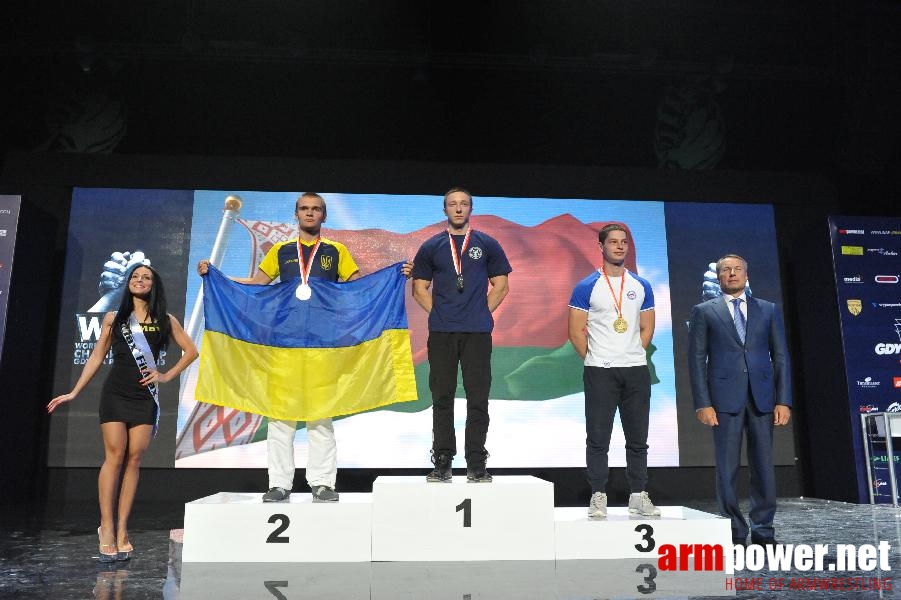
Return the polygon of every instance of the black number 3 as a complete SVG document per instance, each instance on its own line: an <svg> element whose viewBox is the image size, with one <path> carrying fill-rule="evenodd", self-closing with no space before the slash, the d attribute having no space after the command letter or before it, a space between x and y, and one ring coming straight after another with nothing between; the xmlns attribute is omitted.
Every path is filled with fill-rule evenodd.
<svg viewBox="0 0 901 600"><path fill-rule="evenodd" d="M654 531L651 525L647 524L643 524L636 526L635 531L639 533L643 533L642 540L648 543L646 545L638 544L634 546L639 552L651 552L656 546L656 541L652 538Z"/></svg>

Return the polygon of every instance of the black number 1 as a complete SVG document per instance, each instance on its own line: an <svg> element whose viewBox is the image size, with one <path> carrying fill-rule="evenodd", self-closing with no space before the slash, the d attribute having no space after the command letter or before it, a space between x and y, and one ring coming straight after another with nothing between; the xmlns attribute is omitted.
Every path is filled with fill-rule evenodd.
<svg viewBox="0 0 901 600"><path fill-rule="evenodd" d="M471 499L467 498L458 505L457 504L455 512L459 512L462 510L464 514L463 521L463 527L467 528L471 526Z"/></svg>

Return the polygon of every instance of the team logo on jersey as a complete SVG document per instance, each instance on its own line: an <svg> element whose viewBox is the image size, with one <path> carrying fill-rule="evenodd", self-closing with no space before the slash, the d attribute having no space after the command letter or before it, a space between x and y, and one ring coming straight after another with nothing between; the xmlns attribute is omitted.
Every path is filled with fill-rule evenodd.
<svg viewBox="0 0 901 600"><path fill-rule="evenodd" d="M629 300L633 300L636 298L637 294L633 291L630 290L626 295Z"/></svg>
<svg viewBox="0 0 901 600"><path fill-rule="evenodd" d="M478 260L482 257L483 253L480 247L471 247L468 252L469 257L473 260Z"/></svg>
<svg viewBox="0 0 901 600"><path fill-rule="evenodd" d="M847 308L850 313L854 316L858 316L862 311L862 301L859 299L847 299Z"/></svg>
<svg viewBox="0 0 901 600"><path fill-rule="evenodd" d="M323 255L320 258L320 265L321 269L327 271L332 269L333 261L333 256Z"/></svg>

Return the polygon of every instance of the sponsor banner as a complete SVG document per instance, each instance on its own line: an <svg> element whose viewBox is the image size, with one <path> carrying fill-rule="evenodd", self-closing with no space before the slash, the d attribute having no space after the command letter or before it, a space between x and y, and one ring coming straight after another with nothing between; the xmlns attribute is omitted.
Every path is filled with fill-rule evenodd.
<svg viewBox="0 0 901 600"><path fill-rule="evenodd" d="M5 335L5 326L10 282L14 252L18 219L21 203L21 196L0 195L0 357L2 357L3 343Z"/></svg>
<svg viewBox="0 0 901 600"><path fill-rule="evenodd" d="M879 501L891 503L891 494L886 483L888 479L887 465L868 482L859 415L877 412L901 412L901 339L901 288L897 285L901 276L901 262L898 258L901 247L901 218L861 217L830 217L829 221L849 399L849 416L853 433L852 437L857 465L858 493L860 502L868 501L870 487ZM871 449L872 457L878 457L878 449Z"/></svg>

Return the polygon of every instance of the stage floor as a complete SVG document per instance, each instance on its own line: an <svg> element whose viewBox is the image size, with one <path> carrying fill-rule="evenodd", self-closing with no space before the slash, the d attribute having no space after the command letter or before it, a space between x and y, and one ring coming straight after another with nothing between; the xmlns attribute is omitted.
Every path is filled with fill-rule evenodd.
<svg viewBox="0 0 901 600"><path fill-rule="evenodd" d="M776 519L777 539L783 544L803 545L829 544L825 570L743 570L730 574L660 572L655 561L567 561L527 563L387 563L296 565L229 565L181 563L181 528L184 506L137 506L130 535L137 552L130 562L102 565L97 562L96 505L67 507L64 515L53 507L3 507L0 522L0 598L107 598L111 599L178 598L313 598L317 600L364 598L445 598L547 599L626 597L664 598L663 591L672 589L676 597L698 598L728 595L727 579L734 588L760 585L761 589L735 591L736 598L784 598L802 594L807 598L861 598L894 597L893 589L875 590L901 569L901 510L885 505L857 505L812 499L781 498ZM876 560L874 570L830 571L827 565L834 564L837 544L870 545L878 547L882 541L890 546L886 560L889 570ZM688 507L716 513L714 502L687 503ZM797 585L841 586L845 589L801 591ZM461 582L472 587L471 594L456 594ZM783 589L769 590L781 579ZM651 574L651 588L644 582ZM653 590L655 576L660 586Z"/></svg>

